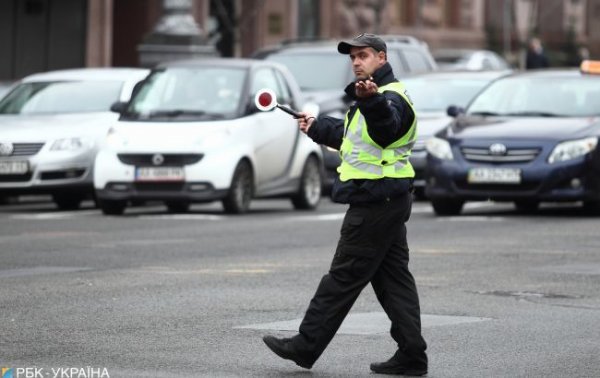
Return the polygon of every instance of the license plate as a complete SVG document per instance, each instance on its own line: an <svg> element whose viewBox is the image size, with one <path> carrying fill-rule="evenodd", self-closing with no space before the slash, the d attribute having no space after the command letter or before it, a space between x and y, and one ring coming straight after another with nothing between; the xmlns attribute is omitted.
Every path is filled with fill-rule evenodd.
<svg viewBox="0 0 600 378"><path fill-rule="evenodd" d="M137 181L182 181L185 179L183 167L138 167L136 170L136 174L135 176Z"/></svg>
<svg viewBox="0 0 600 378"><path fill-rule="evenodd" d="M15 174L22 174L27 173L29 169L29 165L27 161L0 161L0 174L4 174L8 175Z"/></svg>
<svg viewBox="0 0 600 378"><path fill-rule="evenodd" d="M509 168L474 168L469 170L468 177L468 183L489 183L512 184L519 184L521 181L521 170Z"/></svg>

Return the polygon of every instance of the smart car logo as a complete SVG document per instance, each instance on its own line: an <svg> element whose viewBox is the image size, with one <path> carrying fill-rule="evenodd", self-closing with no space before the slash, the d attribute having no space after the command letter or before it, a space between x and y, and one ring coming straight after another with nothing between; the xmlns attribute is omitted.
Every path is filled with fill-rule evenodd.
<svg viewBox="0 0 600 378"><path fill-rule="evenodd" d="M0 142L0 156L9 156L13 153L14 149L14 147L12 143L4 143Z"/></svg>
<svg viewBox="0 0 600 378"><path fill-rule="evenodd" d="M506 146L500 143L495 143L490 146L489 149L490 154L496 156L501 156L506 154L507 153L507 149Z"/></svg>
<svg viewBox="0 0 600 378"><path fill-rule="evenodd" d="M164 160L164 156L161 154L156 154L152 156L152 163L157 166L163 164L165 159Z"/></svg>

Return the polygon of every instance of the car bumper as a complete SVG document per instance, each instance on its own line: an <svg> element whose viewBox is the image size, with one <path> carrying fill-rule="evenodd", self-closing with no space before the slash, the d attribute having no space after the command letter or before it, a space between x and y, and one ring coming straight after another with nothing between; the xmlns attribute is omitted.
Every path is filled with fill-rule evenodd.
<svg viewBox="0 0 600 378"><path fill-rule="evenodd" d="M28 172L16 174L0 174L0 193L25 194L50 194L62 191L93 191L93 172L94 152L87 151L82 153L75 153L59 152L55 153L32 156L1 158L3 162L12 161L26 161L29 167Z"/></svg>
<svg viewBox="0 0 600 378"><path fill-rule="evenodd" d="M517 184L475 184L467 182L468 170L482 165L460 165L453 161L443 161L430 157L428 161L427 171L428 177L426 191L427 196L432 199L482 200L509 201L524 200L562 202L560 201L600 200L600 190L598 170L594 169L589 159L579 159L554 165L517 165L508 167L500 166L504 168L517 168L521 170L521 182Z"/></svg>
<svg viewBox="0 0 600 378"><path fill-rule="evenodd" d="M427 154L425 150L421 150L417 151L413 150L409 160L415 172L415 176L413 184L416 189L424 190L426 184L426 180Z"/></svg>
<svg viewBox="0 0 600 378"><path fill-rule="evenodd" d="M223 161L209 163L205 157L195 163L174 165L183 168L184 178L176 180L136 180L136 170L138 165L121 161L115 152L108 150L103 150L98 153L95 164L94 185L97 198L107 200L151 200L199 202L208 202L224 198L228 192L235 164ZM222 169L210 169L217 165ZM141 164L144 168L148 164Z"/></svg>

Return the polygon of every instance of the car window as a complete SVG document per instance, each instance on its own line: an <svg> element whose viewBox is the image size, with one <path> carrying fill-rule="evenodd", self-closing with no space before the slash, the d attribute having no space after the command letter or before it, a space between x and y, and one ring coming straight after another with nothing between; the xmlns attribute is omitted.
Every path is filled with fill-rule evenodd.
<svg viewBox="0 0 600 378"><path fill-rule="evenodd" d="M241 94L246 74L245 69L235 68L207 67L175 67L153 72L146 80L131 101L127 111L131 114L136 114L142 116L151 116L152 113L174 111L181 112L183 116L189 115L194 111L198 117L203 113L226 116L233 115L239 108Z"/></svg>
<svg viewBox="0 0 600 378"><path fill-rule="evenodd" d="M43 114L66 113L97 112L109 111L112 104L118 101L123 83L119 81L55 81L53 82L29 82L20 84L0 101L0 114Z"/></svg>
<svg viewBox="0 0 600 378"><path fill-rule="evenodd" d="M334 50L330 52L307 52L303 54L272 54L267 59L283 64L287 67L294 77L302 90L327 90L344 88L348 84L348 80L351 76L351 68L350 61L347 55L343 55Z"/></svg>
<svg viewBox="0 0 600 378"><path fill-rule="evenodd" d="M279 103L284 104L292 104L293 101L291 92L287 82L282 73L276 70L275 73L277 80L279 84L279 88L281 88L281 98L277 100Z"/></svg>
<svg viewBox="0 0 600 378"><path fill-rule="evenodd" d="M600 78L583 76L567 78L563 77L542 77L518 77L502 79L495 82L474 99L473 103L469 106L468 113L487 112L501 114L544 114L575 117L594 116L600 115Z"/></svg>
<svg viewBox="0 0 600 378"><path fill-rule="evenodd" d="M408 49L402 52L411 73L414 73L431 71L431 68L429 64L421 53L416 50Z"/></svg>
<svg viewBox="0 0 600 378"><path fill-rule="evenodd" d="M408 90L415 107L417 111L437 111L444 112L449 105L453 105L465 107L481 89L491 81L491 79L475 78L462 78L458 77L445 79L421 77L412 77L401 80Z"/></svg>
<svg viewBox="0 0 600 378"><path fill-rule="evenodd" d="M393 50L389 49L388 52L387 57L388 61L392 68L394 73L395 74L399 76L403 73L407 72L407 70L402 61L399 51L395 49Z"/></svg>
<svg viewBox="0 0 600 378"><path fill-rule="evenodd" d="M251 86L251 92L252 96L253 96L262 89L270 89L275 93L278 102L283 102L284 97L283 91L277 78L274 72L271 68L261 68L255 71Z"/></svg>

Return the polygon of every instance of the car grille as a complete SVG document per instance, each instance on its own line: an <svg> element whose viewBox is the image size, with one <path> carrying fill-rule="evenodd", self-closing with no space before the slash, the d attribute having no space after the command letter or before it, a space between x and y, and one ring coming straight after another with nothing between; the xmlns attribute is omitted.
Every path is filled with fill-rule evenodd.
<svg viewBox="0 0 600 378"><path fill-rule="evenodd" d="M183 190L185 184L182 182L173 183L167 182L154 182L150 183L134 183L134 187L137 191L142 192L161 192L165 191L170 192L179 192Z"/></svg>
<svg viewBox="0 0 600 378"><path fill-rule="evenodd" d="M492 155L489 148L462 147L461 152L466 160L470 161L479 162L508 163L518 163L533 161L542 150L538 148L516 148L508 149L504 155Z"/></svg>
<svg viewBox="0 0 600 378"><path fill-rule="evenodd" d="M13 143L14 150L10 156L29 156L37 154L41 149L45 143Z"/></svg>
<svg viewBox="0 0 600 378"><path fill-rule="evenodd" d="M30 181L32 176L32 172L27 172L29 173L22 174L18 174L0 175L0 183L9 182L25 182Z"/></svg>
<svg viewBox="0 0 600 378"><path fill-rule="evenodd" d="M125 164L139 166L154 166L153 159L154 155L162 155L164 161L159 165L166 166L181 166L194 164L202 160L203 154L118 154L118 157L121 162Z"/></svg>

